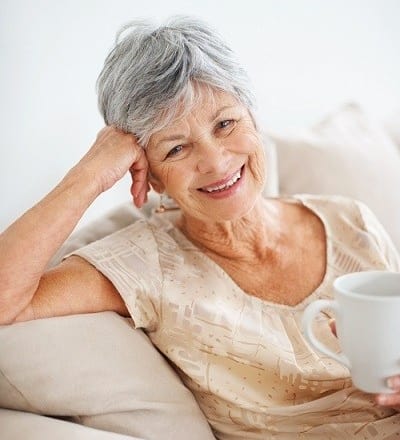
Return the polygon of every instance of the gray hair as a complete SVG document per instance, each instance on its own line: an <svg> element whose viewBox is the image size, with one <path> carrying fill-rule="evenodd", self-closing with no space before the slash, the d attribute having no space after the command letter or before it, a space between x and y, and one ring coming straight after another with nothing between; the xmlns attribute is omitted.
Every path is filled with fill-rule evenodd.
<svg viewBox="0 0 400 440"><path fill-rule="evenodd" d="M249 88L249 80L247 74L237 61L232 51L224 42L217 32L204 23L194 18L177 16L170 19L162 26L157 26L147 21L138 20L130 22L121 28L116 37L115 46L107 57L103 68L96 83L99 109L107 125L114 125L126 132L134 133L142 146L146 146L152 134L167 126L174 120L189 113L199 98L199 83L212 91L219 90L230 93L251 112L255 105L253 96Z"/></svg>

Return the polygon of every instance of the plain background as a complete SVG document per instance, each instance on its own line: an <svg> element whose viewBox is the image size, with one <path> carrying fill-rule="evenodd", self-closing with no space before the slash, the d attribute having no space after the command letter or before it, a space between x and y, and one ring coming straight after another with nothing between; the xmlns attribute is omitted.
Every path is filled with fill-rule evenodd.
<svg viewBox="0 0 400 440"><path fill-rule="evenodd" d="M70 0L66 2L50 0L2 0L0 7L0 45L1 49L0 92L1 137L0 154L0 231L44 196L80 158L89 148L103 124L97 109L95 81L120 26L134 18L153 18L159 21L173 14L190 14L204 19L217 28L236 52L249 73L258 100L259 118L266 129L281 132L309 126L345 102L358 101L373 116L382 120L400 105L400 0L264 0L252 1L200 0L141 0ZM98 198L81 221L83 225L113 206L129 199L129 179L125 178L112 189Z"/></svg>

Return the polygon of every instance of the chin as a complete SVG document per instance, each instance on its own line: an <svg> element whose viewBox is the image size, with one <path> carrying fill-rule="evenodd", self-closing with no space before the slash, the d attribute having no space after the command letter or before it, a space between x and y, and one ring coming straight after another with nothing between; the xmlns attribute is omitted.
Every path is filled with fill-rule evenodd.
<svg viewBox="0 0 400 440"><path fill-rule="evenodd" d="M220 210L216 209L213 205L213 210L209 210L207 217L209 220L213 219L213 220L222 222L233 221L239 220L249 214L253 209L257 201L258 197L253 195L251 197L250 195L243 200L239 202L233 200L231 205L222 207Z"/></svg>

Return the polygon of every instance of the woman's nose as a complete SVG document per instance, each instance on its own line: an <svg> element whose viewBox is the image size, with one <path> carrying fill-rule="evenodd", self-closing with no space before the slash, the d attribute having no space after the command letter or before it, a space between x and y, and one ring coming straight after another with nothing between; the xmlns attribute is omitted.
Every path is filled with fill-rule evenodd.
<svg viewBox="0 0 400 440"><path fill-rule="evenodd" d="M217 141L213 140L215 141L210 141L198 143L198 160L197 165L198 171L202 174L210 174L208 173L222 174L228 170L229 154L222 144Z"/></svg>

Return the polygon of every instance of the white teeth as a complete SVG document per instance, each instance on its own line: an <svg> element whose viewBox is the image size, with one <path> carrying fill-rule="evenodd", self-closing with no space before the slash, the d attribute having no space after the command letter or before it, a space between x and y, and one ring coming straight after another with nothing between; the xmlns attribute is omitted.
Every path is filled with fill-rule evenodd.
<svg viewBox="0 0 400 440"><path fill-rule="evenodd" d="M204 187L203 190L210 192L216 191L229 188L231 186L239 180L241 176L241 169L235 173L235 174L226 184L218 186L212 187Z"/></svg>

